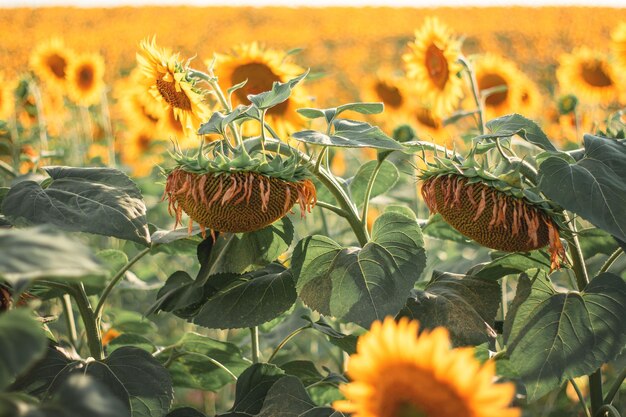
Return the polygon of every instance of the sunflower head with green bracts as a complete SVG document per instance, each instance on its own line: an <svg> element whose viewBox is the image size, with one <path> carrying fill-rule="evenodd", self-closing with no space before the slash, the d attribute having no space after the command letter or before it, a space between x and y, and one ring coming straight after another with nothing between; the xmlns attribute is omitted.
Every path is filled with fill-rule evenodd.
<svg viewBox="0 0 626 417"><path fill-rule="evenodd" d="M521 174L517 171L499 175L497 169L492 172L477 162L472 153L468 158L462 161L457 156L437 158L419 176L422 182L421 194L431 213L439 213L447 223L464 235L489 248L509 252L526 252L547 246L551 259L551 270L557 269L565 258L565 252L560 240L560 230L563 230L561 218L547 200L542 199L539 193L524 183Z"/></svg>

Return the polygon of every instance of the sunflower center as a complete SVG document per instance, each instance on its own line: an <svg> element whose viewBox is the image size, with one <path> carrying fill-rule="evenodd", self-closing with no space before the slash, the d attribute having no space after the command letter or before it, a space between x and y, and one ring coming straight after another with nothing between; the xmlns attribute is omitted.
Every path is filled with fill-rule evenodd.
<svg viewBox="0 0 626 417"><path fill-rule="evenodd" d="M65 59L61 56L57 54L51 54L46 59L46 63L48 67L55 76L60 79L65 79L65 72L67 63Z"/></svg>
<svg viewBox="0 0 626 417"><path fill-rule="evenodd" d="M140 134L137 138L137 142L136 142L139 148L143 151L147 151L150 147L151 141L151 137L145 134Z"/></svg>
<svg viewBox="0 0 626 417"><path fill-rule="evenodd" d="M159 92L166 102L172 107L188 111L192 110L191 102L188 96L182 90L178 91L176 87L175 81L171 82L167 81L161 78L156 81L156 85Z"/></svg>
<svg viewBox="0 0 626 417"><path fill-rule="evenodd" d="M428 71L429 76L437 88L443 90L448 80L449 74L448 62L442 50L432 43L426 51L425 58L425 65Z"/></svg>
<svg viewBox="0 0 626 417"><path fill-rule="evenodd" d="M396 417L428 417L419 409L413 404L409 403L410 402L400 403L396 412Z"/></svg>
<svg viewBox="0 0 626 417"><path fill-rule="evenodd" d="M94 73L93 69L89 66L81 66L78 71L78 78L77 76L78 86L83 90L89 90L93 87L94 81Z"/></svg>
<svg viewBox="0 0 626 417"><path fill-rule="evenodd" d="M481 91L495 87L502 86L508 87L507 83L505 79L499 75L494 73L488 73L480 77L478 81L478 86ZM500 105L506 101L508 96L508 88L507 90L491 94L486 98L485 102L487 106L492 107L496 107Z"/></svg>
<svg viewBox="0 0 626 417"><path fill-rule="evenodd" d="M231 78L232 86L247 80L246 86L235 91L235 95L242 104L249 105L250 103L247 96L251 94L257 94L271 90L273 83L281 80L266 64L253 62L236 67L233 72ZM286 113L289 100L270 108L267 113L271 115L282 115Z"/></svg>
<svg viewBox="0 0 626 417"><path fill-rule="evenodd" d="M601 63L596 61L597 62L586 62L582 64L581 69L581 75L584 80L590 85L594 87L607 87L612 86L613 82L610 76L606 72L603 67Z"/></svg>
<svg viewBox="0 0 626 417"><path fill-rule="evenodd" d="M419 108L416 112L415 116L417 120L420 124L434 129L438 129L440 127L440 123L433 117L432 113L429 109L425 108Z"/></svg>
<svg viewBox="0 0 626 417"><path fill-rule="evenodd" d="M376 94L383 102L386 105L393 108L398 108L402 106L404 100L398 88L394 86L388 84L384 82L377 82L375 88Z"/></svg>

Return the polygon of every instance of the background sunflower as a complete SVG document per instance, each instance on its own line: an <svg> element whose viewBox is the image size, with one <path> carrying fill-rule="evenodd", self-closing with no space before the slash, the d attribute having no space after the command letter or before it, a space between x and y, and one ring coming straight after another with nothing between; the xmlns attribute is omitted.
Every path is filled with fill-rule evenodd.
<svg viewBox="0 0 626 417"><path fill-rule="evenodd" d="M8 80L5 76L3 72L0 72L0 120L6 120L11 116L14 111L14 99L13 95L14 91L14 87L13 83Z"/></svg>
<svg viewBox="0 0 626 417"><path fill-rule="evenodd" d="M87 106L99 103L105 86L104 81L104 74L105 68L103 56L93 53L81 55L69 62L66 71L67 89L69 98L76 103L82 105Z"/></svg>
<svg viewBox="0 0 626 417"><path fill-rule="evenodd" d="M64 44L60 38L53 38L48 41L41 43L35 47L30 56L30 66L37 76L50 86L64 89L66 84L67 67L74 58L74 52Z"/></svg>
<svg viewBox="0 0 626 417"><path fill-rule="evenodd" d="M485 98L485 113L488 120L507 114L519 111L521 104L522 94L519 81L520 77L520 72L515 63L500 56L493 54L486 54L475 57L474 68L479 91L482 93L486 90L498 87L505 87L505 91L494 93Z"/></svg>

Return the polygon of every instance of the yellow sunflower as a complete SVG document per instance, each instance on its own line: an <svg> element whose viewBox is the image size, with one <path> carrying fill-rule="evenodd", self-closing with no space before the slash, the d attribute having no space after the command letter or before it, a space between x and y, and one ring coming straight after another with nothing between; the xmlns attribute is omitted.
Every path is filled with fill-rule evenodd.
<svg viewBox="0 0 626 417"><path fill-rule="evenodd" d="M78 104L86 106L96 104L100 102L104 86L104 74L105 66L103 57L98 54L83 54L70 61L66 69L66 76L68 95L71 100Z"/></svg>
<svg viewBox="0 0 626 417"><path fill-rule="evenodd" d="M543 108L543 97L536 83L525 74L521 72L518 72L519 92L520 96L519 101L519 106L517 112L527 117L532 118L539 117Z"/></svg>
<svg viewBox="0 0 626 417"><path fill-rule="evenodd" d="M48 41L39 44L33 51L30 56L30 66L37 76L51 86L56 87L64 88L66 84L67 67L72 60L74 56L73 52L65 46L63 41L58 38L53 38Z"/></svg>
<svg viewBox="0 0 626 417"><path fill-rule="evenodd" d="M163 106L151 97L146 95L144 90L140 84L142 75L136 67L128 77L120 80L115 85L113 97L117 100L117 105L115 109L120 118L123 118L128 128L135 130L154 130L165 112Z"/></svg>
<svg viewBox="0 0 626 417"><path fill-rule="evenodd" d="M152 172L154 168L162 162L163 158L162 154L165 149L164 143L155 138L153 131L142 129L137 129L126 133L122 141L121 152L121 159L124 164L130 167L133 175L139 177L147 176Z"/></svg>
<svg viewBox="0 0 626 417"><path fill-rule="evenodd" d="M160 103L165 111L172 110L176 118L180 121L187 136L196 137L200 124L205 122L209 119L210 111L200 90L195 87L195 81L190 78L188 70L181 62L178 54L173 54L168 50L157 47L154 39L141 41L140 50L137 54L137 58L142 75L141 82L148 96Z"/></svg>
<svg viewBox="0 0 626 417"><path fill-rule="evenodd" d="M416 38L414 42L409 43L410 52L403 55L408 78L412 80L419 96L431 107L433 112L442 116L450 114L457 106L463 93L462 86L462 79L456 76L462 67L457 61L460 51L461 44L449 28L434 17L426 19L424 25L416 31Z"/></svg>
<svg viewBox="0 0 626 417"><path fill-rule="evenodd" d="M585 47L575 49L571 54L564 54L560 57L559 64L556 74L560 86L561 92L566 93L570 92L574 94L582 101L591 104L602 104L607 105L617 100L619 95L619 89L617 83L617 74L612 65L604 55Z"/></svg>
<svg viewBox="0 0 626 417"><path fill-rule="evenodd" d="M234 106L241 104L250 105L247 95L256 94L270 90L274 82L285 82L302 74L306 70L290 61L291 57L282 51L262 47L256 42L235 46L229 54L217 54L214 70L221 88L225 91L229 88L246 80L246 85L233 93L232 98ZM306 124L306 119L297 114L296 109L309 106L310 101L305 89L300 85L293 90L288 100L268 110L266 120L282 138L286 138L289 134L302 129ZM260 124L256 122L247 122L243 124L244 136L254 136L260 134Z"/></svg>
<svg viewBox="0 0 626 417"><path fill-rule="evenodd" d="M520 111L520 106L522 95L518 80L520 72L515 63L502 57L491 54L486 54L477 57L474 63L474 69L479 91L483 91L500 86L506 87L506 91L499 92L491 94L485 99L485 111L487 120L504 115Z"/></svg>
<svg viewBox="0 0 626 417"><path fill-rule="evenodd" d="M412 101L410 88L406 79L398 76L390 70L384 69L377 71L376 75L366 80L363 92L363 101L370 102L381 102L385 105L383 119L394 116L398 114L404 114L408 113L411 101Z"/></svg>
<svg viewBox="0 0 626 417"><path fill-rule="evenodd" d="M620 73L626 73L626 21L622 21L613 31L611 35L612 42L611 43L612 50L616 63L620 68Z"/></svg>
<svg viewBox="0 0 626 417"><path fill-rule="evenodd" d="M517 417L522 414L518 408L508 408L516 390L512 383L494 384L495 364L491 361L481 366L474 356L472 348L451 349L448 331L442 328L422 332L418 337L418 323L404 318L397 322L389 316L383 323L375 321L369 333L359 338L356 354L350 357L347 372L352 381L340 388L346 399L334 402L333 407L340 411L352 413L352 417L397 417L401 416L456 417Z"/></svg>
<svg viewBox="0 0 626 417"><path fill-rule="evenodd" d="M11 117L12 113L14 112L14 108L15 100L13 95L14 91L14 84L7 80L2 72L0 72L0 120L5 120Z"/></svg>

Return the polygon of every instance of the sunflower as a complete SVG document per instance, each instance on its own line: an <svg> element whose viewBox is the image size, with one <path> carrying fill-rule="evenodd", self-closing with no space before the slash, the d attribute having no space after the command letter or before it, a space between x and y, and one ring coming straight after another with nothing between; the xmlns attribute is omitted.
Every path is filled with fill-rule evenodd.
<svg viewBox="0 0 626 417"><path fill-rule="evenodd" d="M474 68L479 91L483 91L497 87L506 87L505 91L493 93L486 97L485 102L485 112L487 119L492 119L496 117L511 113L518 112L520 108L522 95L518 79L521 73L514 62L508 60L502 57L490 54L478 56L474 63Z"/></svg>
<svg viewBox="0 0 626 417"><path fill-rule="evenodd" d="M153 130L147 129L138 129L128 132L122 141L121 152L121 159L124 164L130 167L133 175L139 177L148 176L153 170L153 169L163 161L162 153L166 150L163 143L155 138Z"/></svg>
<svg viewBox="0 0 626 417"><path fill-rule="evenodd" d="M381 69L372 77L366 81L363 96L363 100L367 102L382 102L385 107L384 115L380 115L379 119L386 120L393 119L397 115L405 115L409 112L413 94L406 79L396 75L391 70Z"/></svg>
<svg viewBox="0 0 626 417"><path fill-rule="evenodd" d="M490 361L481 366L475 358L473 348L451 349L448 331L440 327L429 332L425 330L418 336L419 324L404 317L397 322L388 316L383 322L377 321L373 323L370 332L358 339L357 353L350 357L347 372L352 381L340 388L346 399L334 402L333 407L342 412L352 413L352 417L397 417L401 416L458 417L517 417L522 414L519 409L508 407L516 391L512 383L494 384L495 363Z"/></svg>
<svg viewBox="0 0 626 417"><path fill-rule="evenodd" d="M178 54L172 54L169 50L158 48L154 39L141 41L140 50L137 54L137 58L142 75L141 80L147 98L151 98L161 104L165 111L172 110L176 118L180 121L187 136L195 137L201 123L206 122L211 114L200 90L196 88L194 80L189 76L187 68L181 63Z"/></svg>
<svg viewBox="0 0 626 417"><path fill-rule="evenodd" d="M49 86L64 88L66 84L67 67L72 60L74 56L73 52L65 46L63 41L57 37L38 45L31 54L30 59L30 66L38 77L45 81Z"/></svg>
<svg viewBox="0 0 626 417"><path fill-rule="evenodd" d="M68 95L71 100L80 105L87 106L99 103L105 86L103 78L105 69L104 60L102 56L98 54L85 54L79 56L71 61L66 68L66 76Z"/></svg>
<svg viewBox="0 0 626 417"><path fill-rule="evenodd" d="M4 74L0 71L0 120L6 120L11 116L14 111L14 96L13 98L14 87L13 83L6 80Z"/></svg>
<svg viewBox="0 0 626 417"><path fill-rule="evenodd" d="M292 62L286 52L261 47L256 41L252 43L235 46L229 54L217 54L214 70L221 88L225 90L235 85L247 80L245 86L235 91L232 96L233 105L250 105L247 95L270 91L274 82L285 82L302 74L305 70ZM310 106L310 101L306 92L301 86L297 87L286 101L268 110L266 120L276 131L278 135L284 138L306 126L306 120L296 112L297 108ZM260 134L260 124L255 122L248 122L243 125L245 136L254 136Z"/></svg>
<svg viewBox="0 0 626 417"><path fill-rule="evenodd" d="M462 86L462 79L457 76L462 67L457 61L460 51L461 44L455 37L451 30L436 18L427 18L424 24L416 33L416 39L408 45L411 51L403 55L408 78L413 80L415 89L425 102L431 106L433 112L441 116L449 114L456 108L463 93Z"/></svg>
<svg viewBox="0 0 626 417"><path fill-rule="evenodd" d="M518 74L519 92L520 95L519 100L519 108L515 111L530 118L534 118L540 116L541 112L544 108L543 103L543 97L536 83L525 74L520 71Z"/></svg>
<svg viewBox="0 0 626 417"><path fill-rule="evenodd" d="M411 113L412 117L412 123L416 128L417 136L422 140L431 140L438 144L451 147L453 143L453 136L449 127L443 125L443 121L442 118L433 113L432 110L425 106L421 105L416 105Z"/></svg>
<svg viewBox="0 0 626 417"><path fill-rule="evenodd" d="M560 57L559 64L556 74L562 92L566 93L569 92L574 93L582 101L592 104L602 104L607 105L617 100L619 93L619 89L617 85L617 74L612 65L604 55L585 47L575 49L571 54L565 54Z"/></svg>
<svg viewBox="0 0 626 417"><path fill-rule="evenodd" d="M626 73L626 21L622 21L614 30L611 35L611 45L615 60L620 69L619 73L623 74Z"/></svg>

